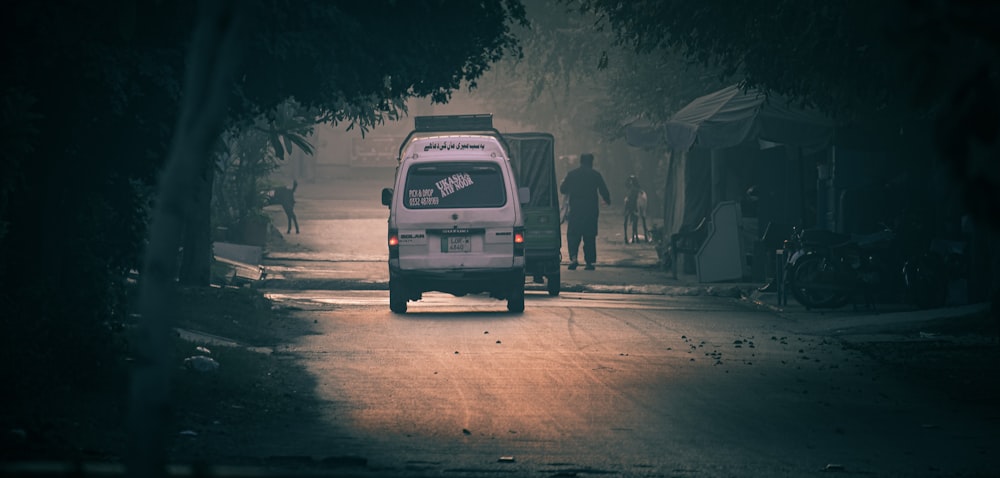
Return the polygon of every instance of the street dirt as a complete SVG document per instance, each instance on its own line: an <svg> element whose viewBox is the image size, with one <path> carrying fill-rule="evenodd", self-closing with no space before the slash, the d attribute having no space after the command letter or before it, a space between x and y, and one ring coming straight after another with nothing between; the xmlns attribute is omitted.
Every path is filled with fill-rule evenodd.
<svg viewBox="0 0 1000 478"><path fill-rule="evenodd" d="M896 375L903 378L933 384L935 388L946 391L952 400L966 405L994 409L988 416L1000 424L1000 350L997 324L986 311L962 317L936 320L907 328L892 331L904 340L853 342L847 346L859 350L876 359L891 370Z"/></svg>

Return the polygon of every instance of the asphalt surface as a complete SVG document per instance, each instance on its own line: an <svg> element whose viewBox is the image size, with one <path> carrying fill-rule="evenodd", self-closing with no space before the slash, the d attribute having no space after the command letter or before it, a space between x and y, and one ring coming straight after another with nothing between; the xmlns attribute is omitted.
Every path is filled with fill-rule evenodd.
<svg viewBox="0 0 1000 478"><path fill-rule="evenodd" d="M989 438L991 414L974 414L962 425L932 405L917 410L914 404L935 402L924 392L972 394L989 386L982 377L991 375L986 347L964 347L959 337L939 336L933 324L974 314L986 305L963 305L923 311L899 304L880 304L878 309L807 310L792 299L780 304L776 294L758 292L759 282L700 283L695 276L659 269L653 244L625 244L621 239L620 212L613 207L603 209L596 271L562 269L562 297L544 297L544 284L527 284L539 301L512 319L500 307L470 298L430 297L403 319L387 312L386 297L385 209L378 206L378 187L371 184L303 187L300 198L301 234L281 235L264 254L263 265L269 275L256 284L322 330L294 347L320 381L321 396L334 405L326 423L353 417L345 443L385 444L356 451L376 463L398 463L399 452L427 464L420 450L433 449L434 463L425 466L480 473L502 467L562 474L563 467L535 466L539 463L598 464L597 472L617 469L608 457L626 457L628 463L650 464L648 458L677 452L703 467L710 463L756 463L751 456L725 455L726 443L741 443L735 450L772 446L778 459L834 466L817 471L908 469L939 455L968 468L983 469L980 455L972 466L963 459L985 447L967 429ZM602 435L570 447L556 432L570 428L572 437L587 436L566 411L583 406L613 421L621 394L640 407L626 407L625 412L666 411L634 414L635 426L599 425ZM690 337L728 352L723 362L676 360ZM893 422L907 414L936 431L945 423L960 436L949 442L935 433L928 448L908 448L922 439L909 436L913 418ZM941 366L945 372L930 375L933 386L913 390L892 378L868 376L876 368L907 376ZM560 443L568 458L539 459L535 445L517 442L537 435ZM735 349L745 331L782 330L749 350ZM769 419L736 401L715 402L714 397L759 397ZM517 464L463 467L491 454L517 456ZM902 463L879 464L878 455L889 451L919 455ZM603 448L626 430L631 440L617 450ZM553 404L574 403L574 407L523 409L524 403ZM434 420L410 410L435 403ZM727 374L726 364L753 367L750 373ZM433 443L451 443L457 433L461 448L436 448ZM818 430L834 430L833 435L820 433L816 441L800 438ZM648 321L647 308L670 311ZM861 351L876 351L877 363L861 357ZM793 459L791 450L805 445L804 455ZM283 225L284 217L276 210L274 224ZM614 368L616 383L602 374ZM981 370L954 378L955 371ZM591 449L590 459L573 453ZM693 379L674 389L682 377ZM717 442L719 429L730 431ZM717 311L702 309L724 303Z"/></svg>

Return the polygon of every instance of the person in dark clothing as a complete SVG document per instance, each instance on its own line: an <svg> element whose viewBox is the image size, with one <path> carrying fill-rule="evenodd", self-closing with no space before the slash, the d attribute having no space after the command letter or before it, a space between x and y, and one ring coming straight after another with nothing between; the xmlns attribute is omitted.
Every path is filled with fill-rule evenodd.
<svg viewBox="0 0 1000 478"><path fill-rule="evenodd" d="M570 262L568 269L575 270L579 264L577 260L579 247L582 240L586 270L594 270L596 261L596 238L598 230L598 220L599 212L598 193L607 206L612 204L609 191L603 177L599 172L593 169L593 162L594 158L592 154L581 154L580 159L580 166L568 172L560 187L560 192L568 196L569 200L569 216L567 230L567 240Z"/></svg>

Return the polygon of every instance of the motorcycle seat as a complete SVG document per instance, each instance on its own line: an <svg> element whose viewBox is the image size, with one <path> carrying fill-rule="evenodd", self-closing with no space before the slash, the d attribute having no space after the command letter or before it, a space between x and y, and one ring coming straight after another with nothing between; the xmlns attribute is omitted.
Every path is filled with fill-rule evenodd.
<svg viewBox="0 0 1000 478"><path fill-rule="evenodd" d="M831 246L850 242L852 238L850 235L835 232L823 229L806 229L801 232L800 240L803 244L810 245Z"/></svg>

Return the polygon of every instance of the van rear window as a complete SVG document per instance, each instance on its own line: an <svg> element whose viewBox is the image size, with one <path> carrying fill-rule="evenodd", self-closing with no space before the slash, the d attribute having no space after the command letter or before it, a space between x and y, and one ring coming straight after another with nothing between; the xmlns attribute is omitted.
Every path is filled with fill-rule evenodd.
<svg viewBox="0 0 1000 478"><path fill-rule="evenodd" d="M404 206L410 209L468 208L487 208L502 207L507 203L503 177L499 166L493 163L449 162L423 164L412 167L408 170L403 196Z"/></svg>

